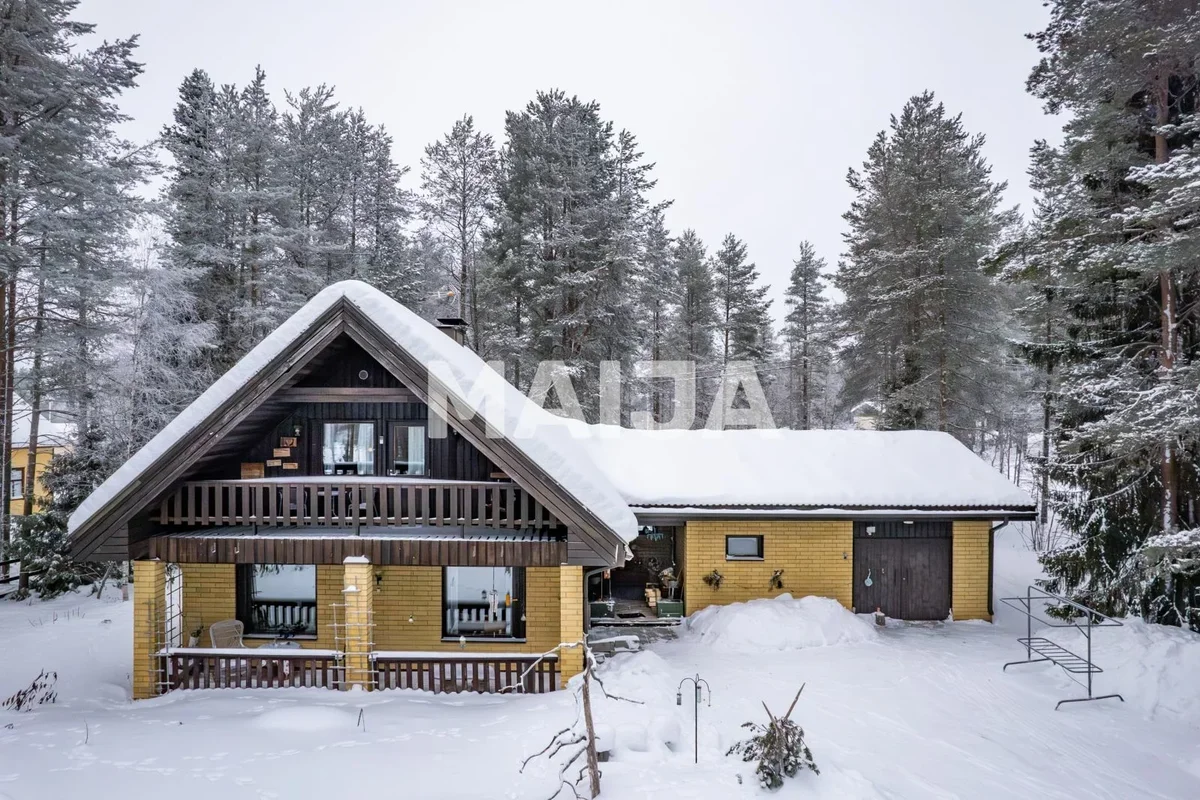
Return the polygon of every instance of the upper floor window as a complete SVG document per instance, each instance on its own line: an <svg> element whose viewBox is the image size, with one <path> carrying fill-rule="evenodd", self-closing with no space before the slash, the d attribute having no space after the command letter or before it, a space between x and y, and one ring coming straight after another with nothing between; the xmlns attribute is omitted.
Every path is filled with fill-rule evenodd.
<svg viewBox="0 0 1200 800"><path fill-rule="evenodd" d="M340 422L338 423L325 423L322 448L324 475L375 475L375 432L373 423Z"/></svg>
<svg viewBox="0 0 1200 800"><path fill-rule="evenodd" d="M16 500L24 498L24 482L25 470L22 468L12 468L10 471L10 499Z"/></svg>
<svg viewBox="0 0 1200 800"><path fill-rule="evenodd" d="M392 462L390 466L390 475L422 475L426 474L425 427L421 425L397 424L392 427Z"/></svg>

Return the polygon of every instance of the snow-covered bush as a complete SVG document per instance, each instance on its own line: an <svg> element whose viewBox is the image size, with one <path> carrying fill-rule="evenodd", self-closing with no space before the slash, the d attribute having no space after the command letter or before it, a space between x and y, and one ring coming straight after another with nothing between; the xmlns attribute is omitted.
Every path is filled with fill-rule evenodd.
<svg viewBox="0 0 1200 800"><path fill-rule="evenodd" d="M740 755L745 762L757 762L755 772L763 789L773 790L781 787L785 778L794 777L801 769L810 769L816 774L821 774L804 739L804 730L789 717L799 697L799 693L784 717L776 717L767 709L770 719L769 723L746 722L742 727L753 731L753 736L733 745L726 755Z"/></svg>
<svg viewBox="0 0 1200 800"><path fill-rule="evenodd" d="M0 708L16 711L30 711L34 706L54 703L57 698L56 684L57 680L57 672L42 670L27 688L18 691L0 703Z"/></svg>
<svg viewBox="0 0 1200 800"><path fill-rule="evenodd" d="M53 598L91 581L94 577L95 565L72 562L67 553L67 536L65 527L55 515L44 511L22 518L18 533L11 545L12 556L20 560L22 573L27 575L27 589L23 588L16 593L16 599L27 597L30 590L37 593L42 599Z"/></svg>

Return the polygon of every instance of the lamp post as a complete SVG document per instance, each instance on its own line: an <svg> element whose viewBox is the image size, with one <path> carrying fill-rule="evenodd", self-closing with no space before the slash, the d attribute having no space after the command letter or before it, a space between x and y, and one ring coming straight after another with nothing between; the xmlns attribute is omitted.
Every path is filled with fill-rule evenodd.
<svg viewBox="0 0 1200 800"><path fill-rule="evenodd" d="M686 677L680 682L676 695L677 706L682 706L682 686L687 682L692 682L694 686L694 763L698 764L698 719L699 707L702 701L702 687L708 691L708 704L711 708L711 688L707 682L702 680L698 674L693 678Z"/></svg>

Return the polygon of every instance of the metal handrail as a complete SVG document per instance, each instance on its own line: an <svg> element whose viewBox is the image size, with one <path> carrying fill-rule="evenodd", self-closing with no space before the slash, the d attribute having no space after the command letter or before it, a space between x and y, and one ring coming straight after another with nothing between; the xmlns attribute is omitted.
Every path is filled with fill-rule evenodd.
<svg viewBox="0 0 1200 800"><path fill-rule="evenodd" d="M1119 693L1093 697L1093 673L1104 671L1092 662L1092 629L1102 627L1124 627L1121 621L1062 596L1050 592L1036 586L1029 585L1025 596L1000 598L1001 602L1025 614L1027 622L1027 633L1025 638L1017 641L1025 646L1027 653L1025 660L1005 663L1001 671L1006 671L1008 666L1035 663L1052 662L1070 672L1087 672L1087 698L1063 699L1056 704L1056 710L1065 703L1115 698L1125 701ZM1049 628L1074 628L1084 635L1088 653L1083 659L1044 637L1033 638L1032 623L1035 619ZM1061 603L1079 610L1086 619L1086 626L1080 624L1077 616L1067 620L1050 621L1033 613L1032 604L1035 600ZM1031 658L1035 652L1041 657L1037 659ZM1080 661L1085 665L1081 670L1077 665Z"/></svg>

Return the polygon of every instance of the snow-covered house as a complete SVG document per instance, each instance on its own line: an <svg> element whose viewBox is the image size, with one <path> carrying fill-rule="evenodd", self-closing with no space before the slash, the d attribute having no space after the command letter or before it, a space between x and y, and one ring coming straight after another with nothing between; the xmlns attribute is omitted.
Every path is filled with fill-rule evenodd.
<svg viewBox="0 0 1200 800"><path fill-rule="evenodd" d="M28 474L32 465L33 473L33 499L35 508L49 498L42 480L42 473L54 455L64 452L70 447L74 434L74 426L69 423L54 421L45 413L39 414L36 435L36 445L31 449L30 442L34 432L34 419L33 410L29 403L17 393L13 395L12 437L10 475L10 514L17 517L23 514L29 487Z"/></svg>
<svg viewBox="0 0 1200 800"><path fill-rule="evenodd" d="M920 619L990 617L991 532L994 522L1032 517L1032 500L947 435L927 432L636 431L566 422L536 406L457 340L366 284L345 281L325 289L256 347L97 489L70 518L71 544L76 557L135 561L134 694L141 698L175 687L302 685L494 689L520 682L529 690L553 689L582 665L576 648L539 661L538 654L583 637L590 606L615 594L635 599L676 575L685 610L784 592L832 596L848 607Z"/></svg>

